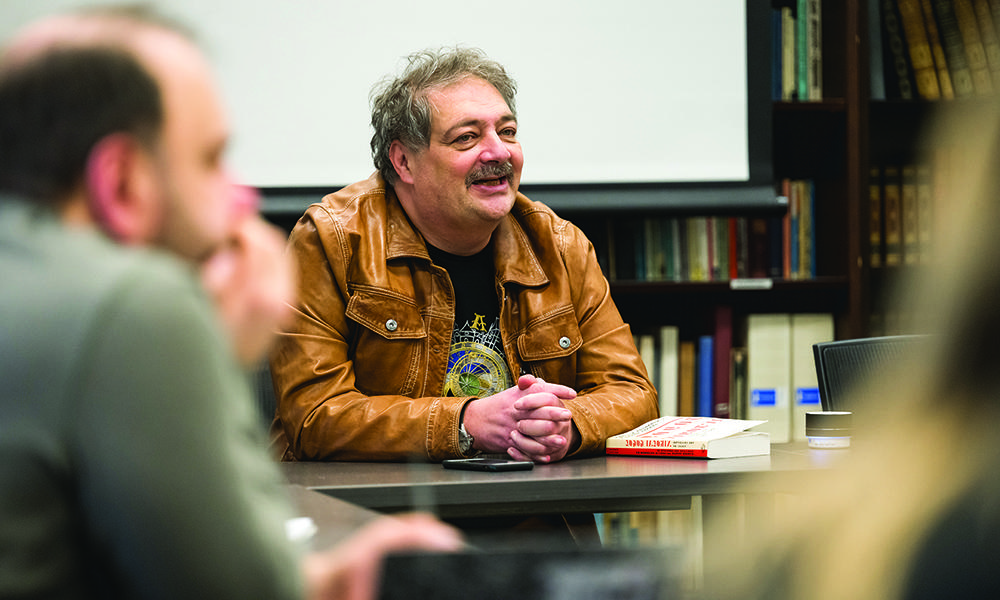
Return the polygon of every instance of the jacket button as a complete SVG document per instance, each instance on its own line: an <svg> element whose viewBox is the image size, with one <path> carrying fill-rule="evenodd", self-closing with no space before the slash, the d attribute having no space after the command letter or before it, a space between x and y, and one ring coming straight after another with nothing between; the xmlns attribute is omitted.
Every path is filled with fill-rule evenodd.
<svg viewBox="0 0 1000 600"><path fill-rule="evenodd" d="M566 349L570 347L571 343L571 342L570 338L564 336L559 339L559 344L561 348Z"/></svg>
<svg viewBox="0 0 1000 600"><path fill-rule="evenodd" d="M386 321L385 326L388 331L392 332L397 330L398 326L397 322L393 319L390 319Z"/></svg>

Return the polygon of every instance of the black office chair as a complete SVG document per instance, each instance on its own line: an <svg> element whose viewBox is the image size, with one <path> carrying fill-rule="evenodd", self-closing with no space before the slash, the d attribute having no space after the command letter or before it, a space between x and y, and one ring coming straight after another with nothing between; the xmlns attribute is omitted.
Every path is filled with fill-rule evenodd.
<svg viewBox="0 0 1000 600"><path fill-rule="evenodd" d="M924 335L899 335L824 342L812 345L822 408L826 411L855 410L851 405L851 396L855 387L882 373L916 344L928 337Z"/></svg>

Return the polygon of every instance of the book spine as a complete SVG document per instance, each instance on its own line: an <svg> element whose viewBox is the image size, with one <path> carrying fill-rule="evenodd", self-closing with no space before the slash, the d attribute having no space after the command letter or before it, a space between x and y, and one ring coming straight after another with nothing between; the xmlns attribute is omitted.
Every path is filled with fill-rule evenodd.
<svg viewBox="0 0 1000 600"><path fill-rule="evenodd" d="M929 45L937 74L942 99L953 99L955 95L944 50L941 41L930 0L920 0L921 10L926 28Z"/></svg>
<svg viewBox="0 0 1000 600"><path fill-rule="evenodd" d="M819 101L823 99L822 84L822 21L821 0L808 0L809 7L807 29L807 54L808 68L807 75L808 97L810 101Z"/></svg>
<svg viewBox="0 0 1000 600"><path fill-rule="evenodd" d="M799 194L800 190L797 182L786 178L782 183L783 189L788 198L788 212L789 222L788 243L789 269L791 279L800 279L799 232L800 225L800 199Z"/></svg>
<svg viewBox="0 0 1000 600"><path fill-rule="evenodd" d="M934 16L941 39L949 70L954 91L956 97L966 97L975 94L976 90L966 53L966 49L956 16L952 0L931 0Z"/></svg>
<svg viewBox="0 0 1000 600"><path fill-rule="evenodd" d="M733 347L731 351L730 396L730 418L741 419L747 418L748 395L747 390L747 356L746 349L742 347Z"/></svg>
<svg viewBox="0 0 1000 600"><path fill-rule="evenodd" d="M696 416L695 409L696 350L694 342L690 340L684 340L679 343L678 402L677 416Z"/></svg>
<svg viewBox="0 0 1000 600"><path fill-rule="evenodd" d="M748 217L748 275L752 278L767 278L769 253L767 217Z"/></svg>
<svg viewBox="0 0 1000 600"><path fill-rule="evenodd" d="M797 93L797 86L796 21L792 7L781 7L782 33L782 86L781 99L785 101L795 100Z"/></svg>
<svg viewBox="0 0 1000 600"><path fill-rule="evenodd" d="M907 265L913 265L920 263L918 217L919 212L917 192L917 171L915 165L909 164L903 166L901 174L901 185L902 237L903 263Z"/></svg>
<svg viewBox="0 0 1000 600"><path fill-rule="evenodd" d="M735 218L736 226L737 252L737 278L749 278L749 224L746 216L740 216Z"/></svg>
<svg viewBox="0 0 1000 600"><path fill-rule="evenodd" d="M791 239L792 221L789 197L789 192L786 183L788 179L782 179L779 185L778 201L786 207L785 213L782 217L782 244L784 249L782 267L782 277L789 280L792 276L791 245Z"/></svg>
<svg viewBox="0 0 1000 600"><path fill-rule="evenodd" d="M889 165L884 167L883 178L884 226L885 235L884 239L885 257L885 266L894 267L902 264L902 220L900 172L898 167Z"/></svg>
<svg viewBox="0 0 1000 600"><path fill-rule="evenodd" d="M822 410L812 347L816 343L832 341L834 337L833 315L824 313L811 314L800 313L791 315L791 383L793 394L791 437L793 441L805 441L805 412Z"/></svg>
<svg viewBox="0 0 1000 600"><path fill-rule="evenodd" d="M714 255L713 268L713 279L717 281L725 281L729 279L729 261L730 257L729 248L729 218L725 217L712 217L713 222L714 242L713 257Z"/></svg>
<svg viewBox="0 0 1000 600"><path fill-rule="evenodd" d="M706 241L706 273L708 282L716 280L717 268L717 262L718 258L716 254L717 250L716 246L715 225L715 221L713 217L704 218L705 223Z"/></svg>
<svg viewBox="0 0 1000 600"><path fill-rule="evenodd" d="M665 270L664 257L660 240L660 220L654 217L650 217L643 220L644 236L645 263L646 267L645 278L646 281L663 281Z"/></svg>
<svg viewBox="0 0 1000 600"><path fill-rule="evenodd" d="M738 232L739 220L737 217L729 217L727 225L728 241L728 276L729 280L741 278L740 261L740 241Z"/></svg>
<svg viewBox="0 0 1000 600"><path fill-rule="evenodd" d="M696 416L711 417L713 410L713 386L714 382L713 375L713 361L714 357L713 346L713 338L710 334L698 337L697 368L697 374L696 383L697 387L696 410Z"/></svg>
<svg viewBox="0 0 1000 600"><path fill-rule="evenodd" d="M869 259L871 268L881 268L883 264L882 221L882 193L881 170L878 166L871 166L869 176Z"/></svg>
<svg viewBox="0 0 1000 600"><path fill-rule="evenodd" d="M991 74L994 87L1000 86L1000 39L993 21L992 12L988 0L973 0L973 6L982 41L987 63Z"/></svg>
<svg viewBox="0 0 1000 600"><path fill-rule="evenodd" d="M880 3L876 0L867 0L868 31L870 48L868 53L869 59L870 93L872 101L886 100L886 81L883 58L883 43L881 10Z"/></svg>
<svg viewBox="0 0 1000 600"><path fill-rule="evenodd" d="M993 88L992 79L982 39L974 10L970 0L953 0L954 13L965 49L969 68L971 72L974 88L977 94L986 96L992 94Z"/></svg>
<svg viewBox="0 0 1000 600"><path fill-rule="evenodd" d="M689 273L688 280L696 282L709 281L708 227L706 218L702 217L687 217L688 265Z"/></svg>
<svg viewBox="0 0 1000 600"><path fill-rule="evenodd" d="M779 279L783 277L783 272L784 256L787 246L785 246L782 233L783 227L783 217L772 217L767 220L767 238L769 246L768 263L768 277L775 279Z"/></svg>
<svg viewBox="0 0 1000 600"><path fill-rule="evenodd" d="M917 185L918 226L919 248L920 262L926 264L931 262L931 246L933 235L934 191L932 170L929 164L924 163L917 166L916 187Z"/></svg>
<svg viewBox="0 0 1000 600"><path fill-rule="evenodd" d="M787 314L752 314L747 317L747 381L749 396L747 419L769 421L760 428L768 432L773 443L789 442L791 410L789 394L791 383L791 316Z"/></svg>
<svg viewBox="0 0 1000 600"><path fill-rule="evenodd" d="M811 180L800 180L798 184L799 188L799 225L797 234L799 251L799 279L809 279L815 276L814 218L814 209L815 205L814 196L815 189Z"/></svg>
<svg viewBox="0 0 1000 600"><path fill-rule="evenodd" d="M714 332L713 349L714 355L712 369L714 383L712 391L714 397L711 416L718 418L731 418L731 388L730 384L732 340L732 308L724 305L715 306L714 315Z"/></svg>
<svg viewBox="0 0 1000 600"><path fill-rule="evenodd" d="M683 229L680 219L672 218L670 221L670 247L671 264L670 268L672 281L685 281L684 255L683 250L684 245L683 236Z"/></svg>
<svg viewBox="0 0 1000 600"><path fill-rule="evenodd" d="M808 16L810 4L809 0L797 0L796 13L796 73L797 81L796 92L798 101L805 101L809 99L809 20Z"/></svg>
<svg viewBox="0 0 1000 600"><path fill-rule="evenodd" d="M634 335L634 341L639 352L643 365L645 366L648 378L652 382L657 381L658 373L657 374L658 363L656 353L656 339L654 335L647 333Z"/></svg>
<svg viewBox="0 0 1000 600"><path fill-rule="evenodd" d="M677 326L664 325L659 328L659 337L657 379L657 385L659 409L660 416L678 416L679 367L678 356L679 331Z"/></svg>
<svg viewBox="0 0 1000 600"><path fill-rule="evenodd" d="M941 97L939 84L929 41L919 0L898 0L897 5L902 26L908 48L910 63L919 96L926 100L935 100Z"/></svg>
<svg viewBox="0 0 1000 600"><path fill-rule="evenodd" d="M891 74L892 90L886 94L895 99L909 100L913 99L914 94L908 57L897 10L896 0L880 0L882 9L882 23L884 35L883 42L886 52L887 73Z"/></svg>

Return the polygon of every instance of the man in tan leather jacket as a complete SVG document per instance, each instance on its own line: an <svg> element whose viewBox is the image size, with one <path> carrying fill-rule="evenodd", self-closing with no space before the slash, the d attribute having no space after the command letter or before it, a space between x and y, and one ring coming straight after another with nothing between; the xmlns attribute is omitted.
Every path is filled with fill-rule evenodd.
<svg viewBox="0 0 1000 600"><path fill-rule="evenodd" d="M299 266L300 293L293 323L283 334L270 362L279 405L273 434L285 460L406 460L415 456L432 461L490 452L542 463L603 452L605 439L657 417L656 395L634 344L629 326L622 321L589 241L575 226L517 192L524 158L516 136L515 85L502 67L473 49L416 52L401 77L383 82L373 95L373 155L378 172L311 205L291 233L289 244Z"/></svg>

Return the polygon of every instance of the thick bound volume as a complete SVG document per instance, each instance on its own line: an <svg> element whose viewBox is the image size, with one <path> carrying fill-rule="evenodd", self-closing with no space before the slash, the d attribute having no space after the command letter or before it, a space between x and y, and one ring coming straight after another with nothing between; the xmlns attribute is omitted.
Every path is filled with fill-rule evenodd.
<svg viewBox="0 0 1000 600"><path fill-rule="evenodd" d="M631 431L608 438L606 442L606 454L661 457L722 458L759 455L770 454L770 440L767 432L746 430L766 422L760 421L725 419L706 417L671 417L667 416L652 420Z"/></svg>

